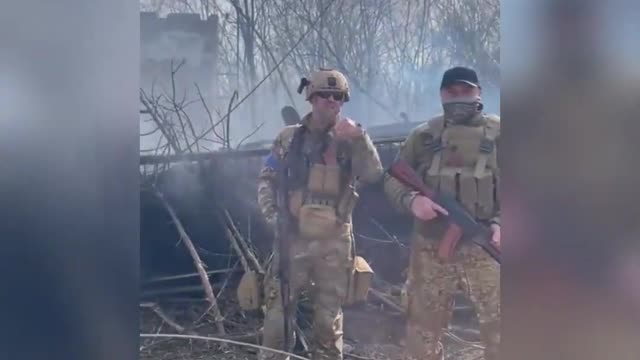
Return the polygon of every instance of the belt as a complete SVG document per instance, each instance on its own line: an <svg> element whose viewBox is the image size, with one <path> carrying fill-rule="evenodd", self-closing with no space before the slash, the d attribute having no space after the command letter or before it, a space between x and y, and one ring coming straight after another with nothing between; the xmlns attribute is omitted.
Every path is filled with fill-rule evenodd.
<svg viewBox="0 0 640 360"><path fill-rule="evenodd" d="M304 204L309 205L320 205L332 207L335 207L337 203L336 199L334 197L324 196L315 194L313 195L309 195L305 198L304 203Z"/></svg>

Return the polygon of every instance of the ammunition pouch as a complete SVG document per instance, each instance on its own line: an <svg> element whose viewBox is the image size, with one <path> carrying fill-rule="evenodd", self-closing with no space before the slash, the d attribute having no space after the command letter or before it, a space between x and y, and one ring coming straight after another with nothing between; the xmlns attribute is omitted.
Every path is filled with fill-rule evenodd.
<svg viewBox="0 0 640 360"><path fill-rule="evenodd" d="M309 192L338 198L340 191L340 166L334 165L313 164L309 170L308 187Z"/></svg>
<svg viewBox="0 0 640 360"><path fill-rule="evenodd" d="M250 311L259 309L262 303L263 292L262 283L262 276L252 271L250 271L243 274L236 292L237 299L242 310L246 311Z"/></svg>
<svg viewBox="0 0 640 360"><path fill-rule="evenodd" d="M449 126L434 137L440 140L434 140L425 145L428 151L432 152L433 156L427 169L423 169L424 181L438 191L454 195L475 219L486 220L494 216L498 206L498 191L499 181L495 140L498 129L486 125L481 127ZM441 143L446 146L431 146L436 143Z"/></svg>
<svg viewBox="0 0 640 360"><path fill-rule="evenodd" d="M336 207L336 200L340 194L340 170L339 166L319 164L313 164L310 169L307 187L307 194L302 201L297 214L298 222L298 228L302 236L310 238L318 238L331 236L337 232L340 224Z"/></svg>
<svg viewBox="0 0 640 360"><path fill-rule="evenodd" d="M308 238L318 238L330 236L337 232L339 224L334 201L330 199L323 200L320 198L309 197L301 207L298 214L298 228L301 235Z"/></svg>
<svg viewBox="0 0 640 360"><path fill-rule="evenodd" d="M345 305L349 305L365 301L371 286L372 278L374 273L370 266L365 259L357 255L354 259L354 265L351 273L351 277L349 283L349 287L347 291L347 296L345 301Z"/></svg>

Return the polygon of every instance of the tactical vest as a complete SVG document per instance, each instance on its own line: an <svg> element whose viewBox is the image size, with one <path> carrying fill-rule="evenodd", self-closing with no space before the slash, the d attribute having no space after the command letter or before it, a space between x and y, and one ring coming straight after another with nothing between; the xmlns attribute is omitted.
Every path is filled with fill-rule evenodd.
<svg viewBox="0 0 640 360"><path fill-rule="evenodd" d="M433 120L423 138L421 145L425 148L428 158L419 169L426 183L435 189L455 196L476 219L483 220L489 220L495 215L499 201L498 195L499 179L499 169L497 163L496 138L499 132L498 125L484 119L478 126L450 125L441 118Z"/></svg>
<svg viewBox="0 0 640 360"><path fill-rule="evenodd" d="M289 151L302 151L303 156L299 157L297 161L304 161L303 167L306 171L302 176L303 182L301 186L290 191L289 211L298 222L298 229L302 235L313 238L318 237L331 236L332 231L336 230L343 224L350 221L352 212L355 207L358 196L352 183L351 174L351 149L332 138L328 143L325 150L322 154L312 152L304 146L309 144L303 140L301 149L290 148ZM298 131L293 136L307 136L303 131ZM291 144L299 143L298 139L292 139Z"/></svg>

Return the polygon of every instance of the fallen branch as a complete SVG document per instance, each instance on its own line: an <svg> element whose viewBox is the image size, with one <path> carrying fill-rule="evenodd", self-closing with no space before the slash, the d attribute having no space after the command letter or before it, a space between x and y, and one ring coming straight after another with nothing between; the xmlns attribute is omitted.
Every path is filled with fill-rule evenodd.
<svg viewBox="0 0 640 360"><path fill-rule="evenodd" d="M147 284L165 281L181 279L198 276L201 274L197 273L191 273L189 274L173 275L169 276L152 278L144 282ZM236 270L232 268L228 268L224 269L207 271L207 275L225 273L230 273Z"/></svg>
<svg viewBox="0 0 640 360"><path fill-rule="evenodd" d="M235 345L253 348L256 349L263 350L291 357L296 359L305 360L310 360L310 359L291 353L258 345L244 342L236 341L228 339L215 337L208 337L192 335L172 334L146 334L144 333L139 335L142 338L176 338L198 340L211 341Z"/></svg>
<svg viewBox="0 0 640 360"><path fill-rule="evenodd" d="M227 221L232 232L235 236L239 244L244 251L247 258L252 264L254 268L254 270L263 275L264 270L255 256L249 247L245 239L241 235L234 223L228 211L224 209L224 213Z"/></svg>
<svg viewBox="0 0 640 360"><path fill-rule="evenodd" d="M218 306L217 301L202 262L191 240L177 216L174 210L158 189L154 185L153 187L154 192L167 210L178 231L194 262L194 264L200 276L205 293L210 303L210 307L207 311L211 310L213 313L214 319L218 332L223 335L226 334L223 323L223 317L222 317Z"/></svg>
<svg viewBox="0 0 640 360"><path fill-rule="evenodd" d="M382 302L394 309L402 313L406 312L405 311L402 307L391 300L381 292L375 289L371 288L369 291L373 296Z"/></svg>
<svg viewBox="0 0 640 360"><path fill-rule="evenodd" d="M183 333L186 329L178 324L166 314L164 313L158 304L153 304L151 307L152 311L157 315L166 323L180 333Z"/></svg>
<svg viewBox="0 0 640 360"><path fill-rule="evenodd" d="M182 294L198 292L202 292L205 290L202 284L198 285L191 285L170 287L164 286L154 289L146 289L142 291L142 297L147 298L153 296L165 295L172 294ZM222 284L218 283L214 284L215 288L219 288ZM210 299L206 298L206 301L210 303Z"/></svg>
<svg viewBox="0 0 640 360"><path fill-rule="evenodd" d="M248 262L245 255L240 246L230 227L222 216L221 211L217 211L217 217L220 224L224 226L227 237L235 251L238 255L242 265L244 272L250 272L251 268L249 267Z"/></svg>
<svg viewBox="0 0 640 360"><path fill-rule="evenodd" d="M299 339L303 347L304 351L308 353L310 348L306 336L300 327L297 321L295 321L294 324L294 330L298 336Z"/></svg>

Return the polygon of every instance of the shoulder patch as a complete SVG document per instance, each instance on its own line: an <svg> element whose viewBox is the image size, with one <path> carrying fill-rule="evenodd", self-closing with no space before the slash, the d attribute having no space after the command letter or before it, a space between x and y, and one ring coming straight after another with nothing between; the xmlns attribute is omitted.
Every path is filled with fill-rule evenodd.
<svg viewBox="0 0 640 360"><path fill-rule="evenodd" d="M500 116L493 114L488 114L484 116L487 122L490 126L493 125L499 127L500 125Z"/></svg>
<svg viewBox="0 0 640 360"><path fill-rule="evenodd" d="M279 164L279 160L277 155L272 151L265 159L263 165L263 167L268 169L275 170L278 168Z"/></svg>
<svg viewBox="0 0 640 360"><path fill-rule="evenodd" d="M487 129L493 133L495 138L500 136L501 128L500 117L496 115L486 115L485 117Z"/></svg>

